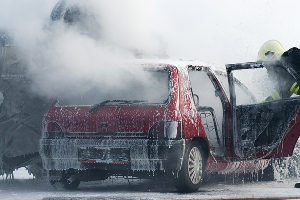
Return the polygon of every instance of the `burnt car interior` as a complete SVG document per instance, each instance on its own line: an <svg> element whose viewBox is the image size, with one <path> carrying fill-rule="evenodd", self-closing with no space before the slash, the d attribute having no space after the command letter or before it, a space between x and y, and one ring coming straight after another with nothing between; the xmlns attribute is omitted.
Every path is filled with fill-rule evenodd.
<svg viewBox="0 0 300 200"><path fill-rule="evenodd" d="M234 81L235 71L245 71L249 70L251 71L266 67L262 63L255 62L251 63L233 64L226 65L228 77L230 96L230 100L233 113L233 135L235 154L241 158L257 158L256 152L259 150L264 150L264 154L263 157L267 155L278 146L287 130L290 121L300 104L300 98L296 96L297 97L278 99L280 100L265 101L263 98L256 102L238 103L237 100L241 94L236 88ZM258 89L264 88L267 86L263 86ZM248 72L246 76L249 76Z"/></svg>

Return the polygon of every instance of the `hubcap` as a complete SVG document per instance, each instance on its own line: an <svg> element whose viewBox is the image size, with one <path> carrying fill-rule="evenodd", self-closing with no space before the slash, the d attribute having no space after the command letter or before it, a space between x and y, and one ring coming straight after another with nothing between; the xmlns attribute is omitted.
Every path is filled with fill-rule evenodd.
<svg viewBox="0 0 300 200"><path fill-rule="evenodd" d="M201 181L202 173L202 159L200 151L197 147L193 147L190 152L189 154L188 163L188 169L189 177L191 181L193 184L197 184Z"/></svg>

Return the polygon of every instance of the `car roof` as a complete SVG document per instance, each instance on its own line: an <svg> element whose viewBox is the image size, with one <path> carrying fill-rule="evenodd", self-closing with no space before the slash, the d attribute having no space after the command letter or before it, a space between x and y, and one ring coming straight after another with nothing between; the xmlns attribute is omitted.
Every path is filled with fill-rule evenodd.
<svg viewBox="0 0 300 200"><path fill-rule="evenodd" d="M158 67L163 67L167 65L175 66L176 67L180 70L185 70L190 66L199 66L211 69L213 71L221 71L225 73L226 73L225 66L222 68L215 65L211 65L205 62L197 60L180 60L162 59L154 59L150 60L144 59L137 59L139 60L135 60L133 63L137 64L146 65L146 66L149 65L150 66L155 65Z"/></svg>

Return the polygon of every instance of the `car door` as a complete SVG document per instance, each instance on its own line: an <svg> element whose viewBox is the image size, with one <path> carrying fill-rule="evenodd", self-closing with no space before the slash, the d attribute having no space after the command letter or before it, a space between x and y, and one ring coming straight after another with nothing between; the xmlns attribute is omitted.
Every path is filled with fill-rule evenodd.
<svg viewBox="0 0 300 200"><path fill-rule="evenodd" d="M226 113L226 103L229 102L225 98L225 94L217 80L209 68L205 67L195 66L189 66L189 79L196 107L209 142L211 153L215 156L220 157L224 156L225 150L225 138L226 132L225 125L227 122Z"/></svg>
<svg viewBox="0 0 300 200"><path fill-rule="evenodd" d="M226 66L228 77L230 96L230 100L232 108L233 128L233 134L234 152L239 158L244 159L269 158L272 153L272 157L278 157L289 154L284 152L280 153L274 153L277 148L277 152L280 144L283 144L283 140L286 140L288 134L291 126L291 121L298 117L298 111L300 103L300 97L289 98L271 101L268 102L261 100L256 101L252 99L253 102L247 103L237 103L237 96L243 94L238 90L241 90L238 85L234 83L234 71L239 70L254 70L265 66L261 63L244 63L242 64L231 64ZM291 140L296 140L289 143L295 144L299 136L300 129L298 132L298 136ZM281 148L282 151L287 151L289 148Z"/></svg>

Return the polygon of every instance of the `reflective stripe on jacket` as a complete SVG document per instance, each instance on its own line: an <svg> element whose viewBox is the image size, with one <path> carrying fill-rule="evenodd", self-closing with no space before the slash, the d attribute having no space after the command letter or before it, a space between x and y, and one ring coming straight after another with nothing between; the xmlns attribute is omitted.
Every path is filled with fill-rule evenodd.
<svg viewBox="0 0 300 200"><path fill-rule="evenodd" d="M264 100L265 101L277 100L281 99L281 97L278 91L279 90L274 89L271 91L271 95Z"/></svg>
<svg viewBox="0 0 300 200"><path fill-rule="evenodd" d="M294 82L290 89L290 93L291 92L297 95L297 94L299 90L299 84L298 86L297 82Z"/></svg>
<svg viewBox="0 0 300 200"><path fill-rule="evenodd" d="M278 100L282 98L280 95L279 91L277 89L273 89L271 92L270 96L265 99L264 101ZM289 92L292 94L294 94L298 95L298 94L300 87L297 82L294 82L290 88Z"/></svg>

